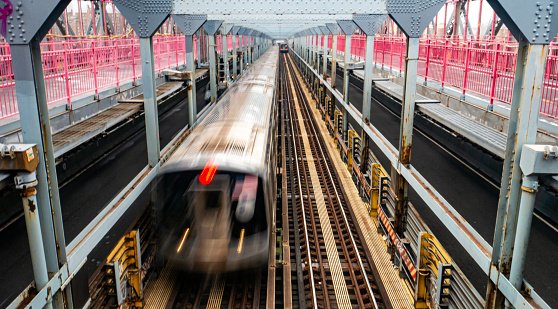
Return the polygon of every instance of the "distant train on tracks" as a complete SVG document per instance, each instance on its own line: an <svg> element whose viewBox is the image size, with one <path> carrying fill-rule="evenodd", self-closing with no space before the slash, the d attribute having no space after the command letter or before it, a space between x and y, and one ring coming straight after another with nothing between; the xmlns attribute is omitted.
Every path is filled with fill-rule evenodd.
<svg viewBox="0 0 558 309"><path fill-rule="evenodd" d="M174 265L184 269L205 272L233 271L261 266L267 263L272 229L275 225L276 181L276 90L279 54L277 46L272 46L224 95L200 123L196 126L187 139L160 170L157 185L157 200L154 204L158 235L158 260L172 261Z"/></svg>
<svg viewBox="0 0 558 309"><path fill-rule="evenodd" d="M289 49L288 44L284 43L280 44L280 52L283 53L288 53Z"/></svg>

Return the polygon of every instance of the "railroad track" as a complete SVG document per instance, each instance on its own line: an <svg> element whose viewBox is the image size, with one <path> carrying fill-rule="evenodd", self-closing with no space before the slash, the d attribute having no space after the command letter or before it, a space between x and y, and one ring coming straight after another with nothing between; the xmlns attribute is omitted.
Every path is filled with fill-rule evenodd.
<svg viewBox="0 0 558 309"><path fill-rule="evenodd" d="M359 237L344 195L325 147L309 105L309 93L303 89L300 74L288 55L282 55L280 72L281 76L281 123L282 147L281 151L284 164L283 190L287 190L286 195L289 200L289 230L286 234L289 239L291 270L291 284L292 306L296 308L391 308L384 299L373 273L373 265L363 247L363 242Z"/></svg>
<svg viewBox="0 0 558 309"><path fill-rule="evenodd" d="M241 309L251 309L266 308L266 295L267 287L266 280L267 269L258 268L249 271L211 275L204 275L189 273L179 274L172 294L165 309L194 309L199 308L216 309L220 308Z"/></svg>

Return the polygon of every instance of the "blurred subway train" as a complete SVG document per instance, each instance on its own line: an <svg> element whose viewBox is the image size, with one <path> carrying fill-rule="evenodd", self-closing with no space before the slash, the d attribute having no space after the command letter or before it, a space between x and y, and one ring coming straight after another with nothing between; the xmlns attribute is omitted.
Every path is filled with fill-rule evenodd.
<svg viewBox="0 0 558 309"><path fill-rule="evenodd" d="M278 75L279 46L272 46L254 64L223 96L161 169L158 176L156 199L154 203L158 235L158 260L170 261L182 269L204 272L232 271L261 266L267 262L271 231L275 225L276 181L276 125L277 117L275 91Z"/></svg>

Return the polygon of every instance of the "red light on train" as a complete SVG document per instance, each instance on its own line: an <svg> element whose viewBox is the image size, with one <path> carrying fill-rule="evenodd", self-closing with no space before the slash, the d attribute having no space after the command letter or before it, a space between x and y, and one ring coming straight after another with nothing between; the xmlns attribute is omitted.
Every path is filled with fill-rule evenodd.
<svg viewBox="0 0 558 309"><path fill-rule="evenodd" d="M199 181L204 185L207 185L211 183L218 167L218 165L216 161L212 159L210 159L206 164L199 177Z"/></svg>

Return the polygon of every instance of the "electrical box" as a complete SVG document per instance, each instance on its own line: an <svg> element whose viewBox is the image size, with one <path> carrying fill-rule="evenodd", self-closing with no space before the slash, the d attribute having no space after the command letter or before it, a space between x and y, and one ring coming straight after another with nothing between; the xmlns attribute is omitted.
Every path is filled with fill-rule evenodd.
<svg viewBox="0 0 558 309"><path fill-rule="evenodd" d="M5 171L24 171L31 172L35 171L39 161L38 157L37 148L36 144L18 144L8 145L0 144L0 170Z"/></svg>

